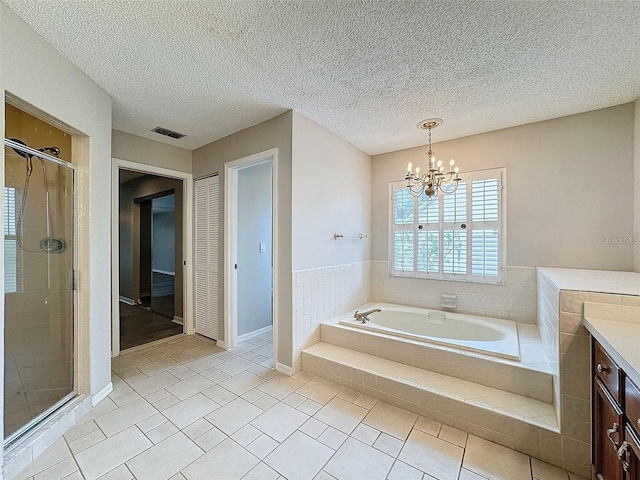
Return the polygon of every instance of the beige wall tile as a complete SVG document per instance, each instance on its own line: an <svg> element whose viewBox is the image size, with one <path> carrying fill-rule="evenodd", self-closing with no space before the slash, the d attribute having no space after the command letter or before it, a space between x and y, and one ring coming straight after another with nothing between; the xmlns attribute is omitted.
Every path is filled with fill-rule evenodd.
<svg viewBox="0 0 640 480"><path fill-rule="evenodd" d="M581 292L573 291L562 290L560 293L560 308L561 312L573 313L582 314L583 308L583 303L590 300L589 294L585 292Z"/></svg>

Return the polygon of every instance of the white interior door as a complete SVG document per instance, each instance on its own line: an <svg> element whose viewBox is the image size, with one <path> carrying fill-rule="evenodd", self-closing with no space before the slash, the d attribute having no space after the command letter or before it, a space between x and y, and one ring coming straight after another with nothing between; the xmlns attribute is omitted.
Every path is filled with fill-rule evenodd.
<svg viewBox="0 0 640 480"><path fill-rule="evenodd" d="M196 333L206 336L218 340L218 313L219 309L218 294L218 276L219 268L218 263L219 227L219 177L215 176L195 181L195 222L196 226L195 245L195 321Z"/></svg>

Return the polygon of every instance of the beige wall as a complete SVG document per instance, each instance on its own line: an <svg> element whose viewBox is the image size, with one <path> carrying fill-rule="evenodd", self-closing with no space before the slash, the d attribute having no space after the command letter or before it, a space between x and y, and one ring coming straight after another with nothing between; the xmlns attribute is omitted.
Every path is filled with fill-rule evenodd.
<svg viewBox="0 0 640 480"><path fill-rule="evenodd" d="M250 155L274 148L278 148L277 187L273 195L277 195L278 211L273 214L278 216L278 245L274 246L278 256L278 308L276 320L278 324L278 361L291 367L292 351L292 293L291 234L292 230L291 221L292 143L291 139L292 125L292 112L289 111L277 117L214 142L193 151L193 176L197 178L216 173L220 173L220 224L224 225L224 164ZM223 280L224 264L224 232L220 228L219 256L221 260L219 286L219 299L224 299L224 284ZM219 331L224 338L224 317L223 302L220 300L219 323Z"/></svg>
<svg viewBox="0 0 640 480"><path fill-rule="evenodd" d="M634 243L634 272L640 272L640 98L635 103L634 141Z"/></svg>
<svg viewBox="0 0 640 480"><path fill-rule="evenodd" d="M6 7L0 3L0 93L6 93L34 107L61 128L76 135L73 142L73 162L77 164L76 189L79 206L77 220L78 255L80 275L78 320L79 382L80 392L97 394L110 385L110 290L103 287L110 274L110 256L104 253L110 250L110 213L111 99L105 92ZM0 118L1 126L4 131L4 113ZM25 72L46 72L46 74L29 74ZM4 328L4 311L0 323Z"/></svg>
<svg viewBox="0 0 640 480"><path fill-rule="evenodd" d="M188 173L192 172L192 151L134 135L113 129L112 134L112 141L111 145L113 158L145 164Z"/></svg>
<svg viewBox="0 0 640 480"><path fill-rule="evenodd" d="M633 182L634 156L633 151L634 107L632 103L576 115L477 135L445 142L434 145L435 156L448 160L453 157L463 172L498 167L507 167L507 264L514 266L547 266L633 271L634 246L630 244L605 244L602 237L631 237L633 233ZM373 260L387 260L388 204L388 182L402 179L408 161L418 165L425 160L426 147L421 147L374 156L372 160L372 202Z"/></svg>
<svg viewBox="0 0 640 480"><path fill-rule="evenodd" d="M371 221L371 157L329 131L298 113L293 111L292 223L293 271L368 261L371 257L370 225ZM370 237L364 240L352 239L333 240L334 233L349 235L363 233Z"/></svg>

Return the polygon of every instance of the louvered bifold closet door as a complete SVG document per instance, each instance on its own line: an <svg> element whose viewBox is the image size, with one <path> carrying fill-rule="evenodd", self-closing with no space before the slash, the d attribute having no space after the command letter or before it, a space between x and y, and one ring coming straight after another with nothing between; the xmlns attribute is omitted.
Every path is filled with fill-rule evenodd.
<svg viewBox="0 0 640 480"><path fill-rule="evenodd" d="M196 180L195 185L195 274L195 303L196 333L206 336L213 339L218 339L218 282L219 268L218 264L219 226L219 176Z"/></svg>

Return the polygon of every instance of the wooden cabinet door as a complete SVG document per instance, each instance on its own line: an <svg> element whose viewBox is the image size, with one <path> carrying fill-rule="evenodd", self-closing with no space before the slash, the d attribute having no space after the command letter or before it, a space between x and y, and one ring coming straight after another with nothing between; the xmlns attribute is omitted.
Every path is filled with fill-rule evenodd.
<svg viewBox="0 0 640 480"><path fill-rule="evenodd" d="M625 431L625 441L619 452L625 472L625 480L640 480L640 442L634 431L633 431L628 424Z"/></svg>
<svg viewBox="0 0 640 480"><path fill-rule="evenodd" d="M594 448L596 476L599 480L623 480L623 474L622 465L618 456L618 449L622 444L624 433L624 418L621 411L599 379L594 378Z"/></svg>

